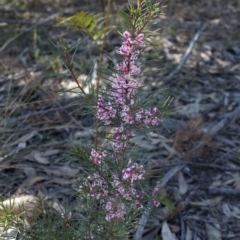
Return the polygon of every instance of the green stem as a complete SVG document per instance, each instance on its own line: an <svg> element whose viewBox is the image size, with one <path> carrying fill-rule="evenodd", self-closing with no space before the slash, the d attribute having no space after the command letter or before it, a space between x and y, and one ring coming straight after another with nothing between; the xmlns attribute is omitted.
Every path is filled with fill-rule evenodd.
<svg viewBox="0 0 240 240"><path fill-rule="evenodd" d="M99 56L97 74L97 79L96 94L96 98L98 102L99 97L100 79L101 68L103 59L103 50L106 43L107 38L107 34L105 32L104 35L101 45L98 50L99 52ZM107 6L105 8L104 0L101 1L105 17L104 25L106 28L109 24L109 15L111 0L108 0ZM99 133L98 126L98 120L99 119L95 118L95 128L94 145L94 146L97 151L98 145L98 137Z"/></svg>

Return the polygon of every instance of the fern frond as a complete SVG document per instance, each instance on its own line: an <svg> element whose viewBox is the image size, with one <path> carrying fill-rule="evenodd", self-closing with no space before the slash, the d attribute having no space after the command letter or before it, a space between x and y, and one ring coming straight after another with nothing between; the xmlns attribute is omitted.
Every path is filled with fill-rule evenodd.
<svg viewBox="0 0 240 240"><path fill-rule="evenodd" d="M109 27L101 28L101 23L102 19L99 14L92 14L82 11L70 17L60 17L57 19L58 23L57 26L66 26L70 28L75 31L80 31L84 32L90 37L95 40L101 39L110 29Z"/></svg>

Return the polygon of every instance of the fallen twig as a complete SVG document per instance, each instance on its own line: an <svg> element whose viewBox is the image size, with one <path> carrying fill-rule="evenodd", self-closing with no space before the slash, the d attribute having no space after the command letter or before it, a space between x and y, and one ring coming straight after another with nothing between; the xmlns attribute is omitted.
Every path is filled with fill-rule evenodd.
<svg viewBox="0 0 240 240"><path fill-rule="evenodd" d="M202 26L195 35L191 42L190 43L187 49L178 65L174 71L173 71L162 80L166 83L170 81L174 75L178 73L185 63L191 52L194 46L194 45L198 39L201 33L205 30L206 26L207 25L202 25Z"/></svg>
<svg viewBox="0 0 240 240"><path fill-rule="evenodd" d="M208 188L208 192L211 194L216 195L227 195L236 196L240 196L240 191L239 189L225 188L224 187L218 188L210 188L212 187Z"/></svg>
<svg viewBox="0 0 240 240"><path fill-rule="evenodd" d="M182 165L184 166L188 165L192 165L198 167L203 167L217 169L225 171L240 171L240 167L234 166L235 167L231 167L221 166L216 164L200 163L189 161L182 161L180 160L171 164L163 164L155 165L152 167L157 168L155 167L164 168L169 168L169 167ZM150 177L149 175L148 177Z"/></svg>
<svg viewBox="0 0 240 240"><path fill-rule="evenodd" d="M224 118L213 127L206 130L206 131L210 136L214 136L220 131L224 128L231 123L233 123L240 115L240 102L239 100L238 106L235 110L231 112L226 114Z"/></svg>

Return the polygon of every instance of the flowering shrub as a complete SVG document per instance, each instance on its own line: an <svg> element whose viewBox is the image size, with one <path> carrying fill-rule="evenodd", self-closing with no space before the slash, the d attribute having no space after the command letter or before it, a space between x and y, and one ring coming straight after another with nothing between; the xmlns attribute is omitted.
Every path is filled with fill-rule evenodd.
<svg viewBox="0 0 240 240"><path fill-rule="evenodd" d="M79 188L81 193L84 187L84 195L87 191L87 196L95 198L100 201L101 206L106 208L105 219L109 222L119 219L124 219L124 215L128 212L126 205L133 211L143 207L141 202L142 196L134 187L135 181L143 180L145 171L142 166L137 163L133 163L131 159L128 159L127 152L130 147L129 140L134 136L134 130L151 127L159 124L160 120L157 115L157 109L144 109L140 107L138 103L140 99L138 90L141 86L137 78L141 73L140 67L136 63L141 47L145 47L144 37L144 33L138 33L136 37L126 30L122 35L123 39L122 45L116 52L124 56L124 60L115 67L118 73L114 74L110 89L110 95L108 99L100 98L97 103L96 110L96 117L106 125L116 126L113 131L111 140L112 144L112 154L108 156L106 151L98 151L92 148L90 159L96 166L97 173L93 173L93 175L88 177L86 181ZM107 176L108 182L104 176L104 172L108 168L107 163L103 160L107 157L115 161L117 166L121 165L122 171L115 172L111 169L111 177ZM159 206L158 199L153 199L154 206Z"/></svg>
<svg viewBox="0 0 240 240"><path fill-rule="evenodd" d="M88 95L79 83L73 70L70 56L68 50L64 48L64 54L67 66L71 75L76 82L81 92L91 108L93 104L96 121L96 133L100 124L112 129L102 145L98 144L99 134L95 134L94 148L86 149L81 148L75 155L81 162L82 169L77 190L78 205L73 209L64 211L58 219L48 218L36 218L31 227L23 226L24 230L17 230L28 239L84 239L124 240L129 238L129 234L136 226L136 221L149 202L153 208L160 206L161 194L159 187L149 191L141 183L145 180L146 170L136 159L131 141L140 131L145 131L157 126L161 123L160 113L156 107L148 108L142 93L142 85L139 80L142 72L138 62L140 54L146 44L144 30L146 25L159 11L158 4L151 4L151 0L138 0L137 8L129 7L130 13L128 17L127 30L122 33L122 45L115 51L122 56L122 61L115 66L115 70L108 82L108 87L106 91L99 91L98 86L96 92L92 92ZM93 14L89 15L82 12L70 18L62 19L63 24L69 21L69 25L85 26L87 33L91 27L91 36L97 39L101 37L101 33L106 33L109 27L105 27L103 31L94 31L99 28Z"/></svg>
<svg viewBox="0 0 240 240"><path fill-rule="evenodd" d="M150 128L159 125L161 121L160 115L156 107L148 109L142 108L141 90L142 86L138 79L141 74L141 70L137 63L141 49L145 47L145 37L142 31L131 32L125 31L122 35L122 45L117 49L117 53L123 56L123 60L114 67L116 71L113 75L108 89L107 94L100 96L95 106L96 112L96 117L104 126L110 126L112 130L107 139L109 144L104 148L96 147L91 150L89 161L92 165L93 170L80 185L78 190L82 198L91 202L91 208L95 207L96 211L95 222L100 222L98 226L94 222L90 231L89 238L95 238L98 236L107 236L111 231L111 236L118 237L117 232L114 226L119 223L124 225L126 230L128 226L124 223L132 221L136 218L137 214L141 213L147 198L146 194L138 188L140 182L144 180L145 172L143 165L139 165L131 155L131 146L130 141L138 131ZM152 205L157 208L160 204L158 197L158 188L154 188L151 198Z"/></svg>

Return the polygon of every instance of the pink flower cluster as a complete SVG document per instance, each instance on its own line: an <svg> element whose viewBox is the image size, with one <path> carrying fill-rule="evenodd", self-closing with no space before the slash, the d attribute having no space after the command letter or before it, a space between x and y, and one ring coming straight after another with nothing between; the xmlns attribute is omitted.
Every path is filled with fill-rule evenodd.
<svg viewBox="0 0 240 240"><path fill-rule="evenodd" d="M118 202L116 198L112 199L108 199L110 200L106 203L106 220L110 222L114 220L115 219L123 219L123 218L125 214L125 204Z"/></svg>
<svg viewBox="0 0 240 240"><path fill-rule="evenodd" d="M123 176L122 176L124 181L125 180L132 182L131 183L133 183L133 181L139 180L143 180L144 178L145 171L143 170L143 166L139 166L137 163L133 163L135 164L131 166L126 169L122 170Z"/></svg>
<svg viewBox="0 0 240 240"><path fill-rule="evenodd" d="M138 100L137 94L137 90L140 88L141 84L137 81L136 77L140 75L141 73L140 67L136 65L136 61L138 57L140 48L145 46L144 41L144 35L141 33L134 37L127 31L123 33L123 38L124 40L121 47L116 51L120 54L124 56L123 61L116 66L116 70L119 72L112 77L114 77L113 81L111 85L112 92L109 100L107 101L101 98L98 100L97 107L97 118L103 121L107 125L111 124L121 119L122 125L134 125L139 128L147 127L159 124L159 119L157 116L157 110L156 108L149 110L140 109L136 109Z"/></svg>
<svg viewBox="0 0 240 240"><path fill-rule="evenodd" d="M106 157L106 153L105 151L101 152L97 152L96 150L92 149L90 159L95 165L100 165L105 157Z"/></svg>
<svg viewBox="0 0 240 240"><path fill-rule="evenodd" d="M88 197L96 198L95 199L99 200L107 198L109 193L108 188L107 182L98 174L96 172L93 176L89 176L79 188L79 192L83 192L85 195L86 193Z"/></svg>
<svg viewBox="0 0 240 240"><path fill-rule="evenodd" d="M122 126L115 129L113 133L113 145L115 152L122 151L124 151L128 149L129 147L127 143L127 142L132 136L131 132L127 130L123 127Z"/></svg>
<svg viewBox="0 0 240 240"><path fill-rule="evenodd" d="M79 192L83 192L87 196L99 200L102 205L105 205L106 214L105 218L107 221L111 221L115 219L122 219L126 213L126 208L125 204L127 201L129 206L127 206L131 209L139 209L143 207L140 201L142 197L142 194L137 192L137 191L134 187L134 181L143 180L145 171L143 170L143 166L139 166L136 162L134 165L127 168L122 171L122 176L120 181L119 175L115 173L109 181L112 185L108 185L108 182L101 177L100 175L95 173L92 177L90 175L79 188ZM110 193L109 188L115 192Z"/></svg>
<svg viewBox="0 0 240 240"><path fill-rule="evenodd" d="M139 48L144 47L144 35L141 33L134 37L127 31L122 34L124 40L121 47L116 51L124 57L123 61L116 66L118 73L113 76L114 78L111 84L111 91L108 100L101 98L98 100L96 108L97 112L95 116L106 125L116 125L112 135L112 140L113 152L112 157L122 169L113 173L107 172L107 180L100 174L103 170L107 171L108 167L106 163L107 155L105 151L101 152L93 149L91 152L90 160L100 169L98 173L88 177L79 188L79 191L84 193L89 197L97 199L102 206L105 206L105 219L110 222L116 219L123 219L128 210L143 208L141 201L143 194L137 192L134 186L135 181L143 180L145 172L142 166L136 163L132 164L131 158L126 165L126 152L129 148L129 141L133 136L134 129L140 129L158 125L160 120L157 116L157 109L143 109L138 106L140 101L138 89L142 86L135 78L141 74L140 67L135 64L139 54ZM154 198L154 205L158 206L158 201Z"/></svg>
<svg viewBox="0 0 240 240"><path fill-rule="evenodd" d="M154 206L158 207L160 204L159 200L156 198L156 196L159 191L159 190L156 186L153 191L153 197L152 202Z"/></svg>
<svg viewBox="0 0 240 240"><path fill-rule="evenodd" d="M126 169L123 170L123 174L122 179L121 181L116 173L113 177L112 186L115 192L115 196L108 199L106 205L106 219L107 221L111 221L114 219L123 219L123 218L126 213L126 208L125 203L121 202L121 200L126 200L124 201L128 202L128 207L131 209L138 209L143 208L143 206L140 201L141 197L142 199L142 194L138 193L133 184L134 181L144 179L144 175L145 171L144 171L142 166L138 166L138 164L134 164L135 167L130 167Z"/></svg>

